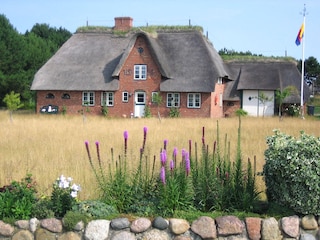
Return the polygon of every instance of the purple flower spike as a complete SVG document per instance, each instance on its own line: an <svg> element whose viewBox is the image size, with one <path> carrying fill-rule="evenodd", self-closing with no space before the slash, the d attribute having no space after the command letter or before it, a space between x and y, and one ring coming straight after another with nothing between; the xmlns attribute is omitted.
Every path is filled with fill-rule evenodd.
<svg viewBox="0 0 320 240"><path fill-rule="evenodd" d="M186 150L184 149L182 149L182 158L185 159L186 154Z"/></svg>
<svg viewBox="0 0 320 240"><path fill-rule="evenodd" d="M173 154L174 159L177 155L178 151L177 147L174 147Z"/></svg>
<svg viewBox="0 0 320 240"><path fill-rule="evenodd" d="M146 135L148 131L148 128L146 126L143 128L144 134L145 135Z"/></svg>
<svg viewBox="0 0 320 240"><path fill-rule="evenodd" d="M165 185L166 183L165 168L163 165L161 168L160 174L160 178L163 184Z"/></svg>
<svg viewBox="0 0 320 240"><path fill-rule="evenodd" d="M143 151L145 148L146 140L148 129L145 125L145 127L143 129L144 134L142 147Z"/></svg>
<svg viewBox="0 0 320 240"><path fill-rule="evenodd" d="M162 150L160 154L160 158L162 166L165 166L167 159L167 155L166 150Z"/></svg>
<svg viewBox="0 0 320 240"><path fill-rule="evenodd" d="M186 172L187 177L190 173L190 161L189 154L190 153L186 152L185 156L185 160Z"/></svg>
<svg viewBox="0 0 320 240"><path fill-rule="evenodd" d="M174 169L174 161L172 160L170 160L170 170L173 171Z"/></svg>
<svg viewBox="0 0 320 240"><path fill-rule="evenodd" d="M97 156L99 163L101 163L100 153L99 142L97 141L95 142L96 146Z"/></svg>
<svg viewBox="0 0 320 240"><path fill-rule="evenodd" d="M128 131L124 131L124 135L123 133L124 137L124 139L127 140L128 138Z"/></svg>
<svg viewBox="0 0 320 240"><path fill-rule="evenodd" d="M92 165L92 160L89 148L89 142L87 141L85 141L85 145L86 149L90 164Z"/></svg>
<svg viewBox="0 0 320 240"><path fill-rule="evenodd" d="M168 140L165 139L164 142L164 148L166 151L167 143L168 145Z"/></svg>
<svg viewBox="0 0 320 240"><path fill-rule="evenodd" d="M127 153L127 145L128 135L128 131L124 131L124 135L123 133L124 139L124 152L126 156Z"/></svg>

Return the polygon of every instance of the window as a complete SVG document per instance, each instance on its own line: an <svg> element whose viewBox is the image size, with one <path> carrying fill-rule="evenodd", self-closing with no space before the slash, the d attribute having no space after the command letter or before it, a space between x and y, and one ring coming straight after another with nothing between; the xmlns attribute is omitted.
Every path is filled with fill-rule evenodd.
<svg viewBox="0 0 320 240"><path fill-rule="evenodd" d="M62 96L62 99L70 99L70 95L68 93L64 93Z"/></svg>
<svg viewBox="0 0 320 240"><path fill-rule="evenodd" d="M222 84L222 77L218 77L218 83L219 85Z"/></svg>
<svg viewBox="0 0 320 240"><path fill-rule="evenodd" d="M125 91L126 92L122 92L122 102L128 102L129 100L129 93Z"/></svg>
<svg viewBox="0 0 320 240"><path fill-rule="evenodd" d="M82 95L82 105L85 106L94 106L95 104L95 93L93 92L83 92Z"/></svg>
<svg viewBox="0 0 320 240"><path fill-rule="evenodd" d="M187 103L188 108L200 108L201 104L201 97L200 93L189 93L188 96L188 105Z"/></svg>
<svg viewBox="0 0 320 240"><path fill-rule="evenodd" d="M103 92L101 101L101 105L104 106L114 106L114 93L112 92Z"/></svg>
<svg viewBox="0 0 320 240"><path fill-rule="evenodd" d="M145 104L145 98L146 100L145 95L146 95L145 92L136 92L135 95L135 100L136 104L141 104L141 105Z"/></svg>
<svg viewBox="0 0 320 240"><path fill-rule="evenodd" d="M54 94L50 93L49 92L46 96L47 99L54 99L55 98Z"/></svg>
<svg viewBox="0 0 320 240"><path fill-rule="evenodd" d="M178 93L167 93L167 107L180 107L180 94Z"/></svg>
<svg viewBox="0 0 320 240"><path fill-rule="evenodd" d="M137 80L146 80L147 76L147 65L135 65L134 68L134 79Z"/></svg>

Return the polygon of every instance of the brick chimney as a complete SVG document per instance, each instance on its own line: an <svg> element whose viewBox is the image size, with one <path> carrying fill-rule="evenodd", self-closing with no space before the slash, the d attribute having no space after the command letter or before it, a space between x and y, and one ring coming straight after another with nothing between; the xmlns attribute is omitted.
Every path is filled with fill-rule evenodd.
<svg viewBox="0 0 320 240"><path fill-rule="evenodd" d="M115 23L114 30L125 31L127 31L131 29L132 27L133 19L130 17L115 17Z"/></svg>

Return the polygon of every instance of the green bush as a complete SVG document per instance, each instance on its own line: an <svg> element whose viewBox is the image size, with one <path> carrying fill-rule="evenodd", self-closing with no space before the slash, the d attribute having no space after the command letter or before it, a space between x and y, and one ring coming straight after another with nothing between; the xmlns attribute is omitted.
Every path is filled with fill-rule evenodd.
<svg viewBox="0 0 320 240"><path fill-rule="evenodd" d="M169 113L170 118L176 118L180 117L180 112L178 107L171 107Z"/></svg>
<svg viewBox="0 0 320 240"><path fill-rule="evenodd" d="M79 202L79 203L73 206L72 211L74 212L78 212L90 218L96 219L103 218L107 218L114 215L118 214L118 212L114 207L107 204L98 200L87 200L85 201Z"/></svg>
<svg viewBox="0 0 320 240"><path fill-rule="evenodd" d="M79 212L69 211L68 211L63 218L63 224L66 229L66 230L70 231L74 229L77 223L81 222L81 221L85 224L87 224L89 220L89 218L88 216L84 214Z"/></svg>
<svg viewBox="0 0 320 240"><path fill-rule="evenodd" d="M274 135L267 138L267 142L268 148L265 152L266 163L265 163L263 171L265 177L265 181L267 189L267 195L269 202L275 202L283 206L291 209L297 213L304 214L309 214L320 215L320 183L319 179L320 173L320 139L301 132L300 138L295 138L280 132L279 130L275 130Z"/></svg>
<svg viewBox="0 0 320 240"><path fill-rule="evenodd" d="M9 186L5 186L1 188L0 193L0 219L8 218L19 219L29 219L33 212L36 201L37 201L36 194L35 182L33 180L30 174L20 181L22 182L13 181Z"/></svg>
<svg viewBox="0 0 320 240"><path fill-rule="evenodd" d="M39 219L43 219L50 218L54 217L54 213L52 209L51 208L51 202L49 198L44 198L42 199L41 199L36 202L34 210L32 216L35 217Z"/></svg>

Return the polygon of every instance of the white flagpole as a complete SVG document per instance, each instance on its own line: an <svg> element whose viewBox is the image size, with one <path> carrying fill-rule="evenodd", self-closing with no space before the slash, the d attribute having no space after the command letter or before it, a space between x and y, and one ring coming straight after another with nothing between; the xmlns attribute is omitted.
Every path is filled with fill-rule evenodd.
<svg viewBox="0 0 320 240"><path fill-rule="evenodd" d="M305 73L304 66L305 58L304 54L305 46L304 41L305 43L305 22L306 8L304 3L303 16L303 20L304 32L302 40L302 59L301 76L301 85L300 100L301 114L301 118L305 119L304 118L304 77Z"/></svg>

